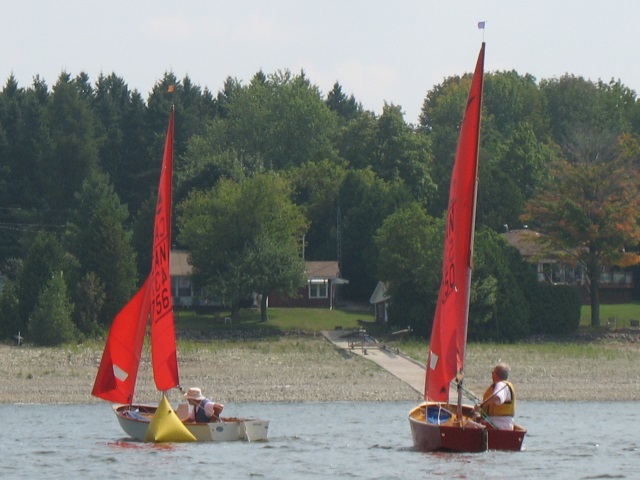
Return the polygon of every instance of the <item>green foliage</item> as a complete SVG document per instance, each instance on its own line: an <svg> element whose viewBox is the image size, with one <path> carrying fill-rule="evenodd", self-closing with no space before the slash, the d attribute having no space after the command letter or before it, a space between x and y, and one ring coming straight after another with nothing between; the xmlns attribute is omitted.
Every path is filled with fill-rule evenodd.
<svg viewBox="0 0 640 480"><path fill-rule="evenodd" d="M432 147L433 163L431 177L438 180L438 192L433 204L429 205L429 214L438 217L447 209L449 188L459 133L459 129L467 99L471 82L471 76L467 75L463 77L456 76L447 78L442 84L436 86L428 92L423 104L420 117L420 129L429 136Z"/></svg>
<svg viewBox="0 0 640 480"><path fill-rule="evenodd" d="M332 111L336 112L343 121L348 121L353 119L362 112L362 105L358 103L353 95L348 96L343 93L341 85L337 82L335 82L332 90L327 95L326 104Z"/></svg>
<svg viewBox="0 0 640 480"><path fill-rule="evenodd" d="M181 331L194 331L198 332L214 330L219 331L230 330L234 332L240 331L249 331L253 329L274 329L294 331L317 332L324 330L334 330L337 326L346 329L358 328L361 322L373 322L373 313L368 310L361 311L353 310L306 308L269 308L269 319L265 322L261 321L261 314L255 310L249 309L242 310L238 316L234 319L232 324L226 324L214 323L212 315L199 315L191 311L180 312L176 320L176 328ZM226 316L229 312L221 312Z"/></svg>
<svg viewBox="0 0 640 480"><path fill-rule="evenodd" d="M94 97L92 101L92 108L96 116L96 137L98 141L99 156L101 169L108 174L123 203L128 205L131 211L136 211L152 189L150 181L146 188L140 188L140 179L147 176L149 180L157 177L157 169L150 165L146 153L149 148L149 136L145 130L145 105L139 93L130 91L123 79L112 74L107 76L100 75L96 83Z"/></svg>
<svg viewBox="0 0 640 480"><path fill-rule="evenodd" d="M26 331L33 309L42 290L51 278L52 273L62 271L66 265L64 249L55 236L42 232L36 237L28 252L17 280L18 303L20 311L19 322L18 326L21 331Z"/></svg>
<svg viewBox="0 0 640 480"><path fill-rule="evenodd" d="M602 304L600 307L600 313L603 318L615 318L617 321L617 326L629 326L631 320L640 320L640 303L634 302L635 303L615 304ZM589 305L581 305L580 323L581 327L589 327L591 315L591 309Z"/></svg>
<svg viewBox="0 0 640 480"><path fill-rule="evenodd" d="M104 285L95 273L89 271L81 280L77 286L75 297L76 301L76 308L74 314L74 322L79 331L90 338L96 336L100 331L99 314L104 305L106 298Z"/></svg>
<svg viewBox="0 0 640 480"><path fill-rule="evenodd" d="M287 172L286 176L292 185L294 202L301 207L309 223L308 229L305 235L305 259L322 261L336 258L337 232L337 219L340 188L347 174L345 166L325 160L321 162L308 162Z"/></svg>
<svg viewBox="0 0 640 480"><path fill-rule="evenodd" d="M251 246L246 255L246 268L251 272L247 282L252 291L260 293L262 297L261 311L263 321L267 321L267 302L268 296L272 291L287 295L294 295L298 289L306 284L305 265L299 254L298 242L292 237L276 237L266 234L260 234L253 241Z"/></svg>
<svg viewBox="0 0 640 480"><path fill-rule="evenodd" d="M552 157L554 151L537 139L532 126L526 122L513 127L507 132L486 141L479 163L478 215L477 222L498 231L502 231L505 225L514 227L521 224L520 218L525 202L535 194L536 188L547 177Z"/></svg>
<svg viewBox="0 0 640 480"><path fill-rule="evenodd" d="M125 230L123 224L128 218L127 207L122 205L106 175L96 173L86 180L76 198L78 207L68 227L66 239L69 251L80 261L80 272L84 277L92 271L104 286L106 301L98 316L99 324L107 326L129 299L136 285L136 272L135 255L131 243L131 233Z"/></svg>
<svg viewBox="0 0 640 480"><path fill-rule="evenodd" d="M334 148L332 142L337 126L337 115L329 109L322 99L318 88L310 83L303 73L294 75L287 71L265 76L260 72L254 78L249 86L234 89L225 104L225 143L217 146L224 150L230 149L236 151L240 158L260 158L266 170L280 170L306 162L335 158Z"/></svg>
<svg viewBox="0 0 640 480"><path fill-rule="evenodd" d="M382 114L378 120L374 140L374 148L369 163L381 179L391 182L402 180L417 200L425 204L435 195L436 187L431 178L430 174L431 156L429 138L420 132L414 132L411 127L404 122L401 107L390 105L385 105Z"/></svg>
<svg viewBox="0 0 640 480"><path fill-rule="evenodd" d="M294 284L299 284L301 268L298 246L307 225L301 211L290 199L290 187L285 179L272 175L257 175L238 183L228 180L222 180L214 191L192 193L179 207L180 238L190 249L190 260L196 271L196 278L220 299L227 299L237 310L239 301L249 296L259 287L261 294L272 290L289 292ZM270 264L277 260L281 264Z"/></svg>
<svg viewBox="0 0 640 480"><path fill-rule="evenodd" d="M597 131L611 131L619 134L630 131L631 124L634 114L638 107L635 92L617 82L612 81L608 84L601 81L594 83L579 76L567 74L557 79L544 80L540 82L540 90L545 98L553 136L560 143L578 127L588 126Z"/></svg>
<svg viewBox="0 0 640 480"><path fill-rule="evenodd" d="M58 345L73 341L76 335L74 326L71 317L73 306L68 299L66 286L63 274L59 272L54 272L50 280L45 286L39 296L29 322L28 329L30 340L37 345Z"/></svg>
<svg viewBox="0 0 640 480"><path fill-rule="evenodd" d="M389 324L404 328L409 326L419 335L428 336L433 319L436 294L440 281L441 268L433 268L442 263L442 253L444 221L431 218L420 205L413 203L388 216L376 233L375 240L378 251L378 278L388 284L388 293L392 299L389 309Z"/></svg>
<svg viewBox="0 0 640 480"><path fill-rule="evenodd" d="M473 271L468 335L469 339L484 340L514 341L526 337L529 333L530 305L526 298L526 291L535 283L533 275L516 250L510 246L504 237L488 229L484 229L476 234ZM528 275L521 272L528 272Z"/></svg>
<svg viewBox="0 0 640 480"><path fill-rule="evenodd" d="M6 281L0 294L0 339L8 338L19 333L24 336L25 332L20 321L20 313L18 301L18 293L16 284L10 281Z"/></svg>
<svg viewBox="0 0 640 480"><path fill-rule="evenodd" d="M339 195L342 220L342 276L350 281L346 294L352 299L364 301L369 298L378 280L376 271L378 254L372 238L386 217L400 207L411 201L411 196L403 182L386 182L380 179L370 170L349 171L341 187Z"/></svg>
<svg viewBox="0 0 640 480"><path fill-rule="evenodd" d="M530 127L537 138L542 139L548 136L550 131L549 118L545 111L546 105L545 98L536 84L536 79L530 74L521 75L513 71L499 71L486 74L483 90L483 105L484 111L482 127L484 136L491 142L496 137L504 136L508 138L516 131L520 130L523 125Z"/></svg>
<svg viewBox="0 0 640 480"><path fill-rule="evenodd" d="M307 217L305 256L320 260L337 258L339 244L342 273L350 282L344 293L351 298L367 300L377 281L378 251L372 239L386 217L415 200L437 219L447 209L448 188L460 125L471 77L467 74L447 78L426 94L418 129L405 123L399 106L386 104L381 115L363 109L353 95L345 95L338 81L326 95L304 75L284 71L268 74L258 71L248 84L228 77L217 95L169 72L161 76L146 100L115 74L101 75L93 85L86 74L60 76L51 90L39 76L25 89L11 76L0 93L0 244L0 262L10 257L25 259L25 278L15 279L20 309L18 329L23 327L50 272L63 269L71 293L76 296L79 279L93 270L101 278L112 313L126 300L135 280L131 251L126 240L129 218L104 212L121 208L114 203L88 202L83 210L73 199L97 170L107 173L112 184L110 193L99 187L99 194L116 195L134 217L139 272L147 273L159 165L166 132L166 117L172 103L176 108L174 200L178 204L193 191L207 192L225 178L239 183L268 169L292 180L294 201ZM600 257L578 259L597 272L597 264L631 265L633 255L617 255L635 251L638 243L632 220L638 218L638 195L627 187L637 179L636 162L625 168L605 150L585 149L576 157L577 136L596 141L602 132L613 132L622 146L619 157L628 160L638 157L636 135L640 126L640 107L635 92L617 81L594 83L573 75L538 82L531 76L511 71L485 74L477 224L501 232L505 223L514 229L522 220L540 231L550 226L544 215L521 219L522 206L534 196L550 192L579 246L596 236L613 248L599 249ZM84 239L85 246L69 246L50 260L26 260L32 244L38 244L34 230L61 231L71 218L73 234ZM623 209L604 203L596 209L591 199L578 200L568 177L597 179L584 190L594 193L615 192L606 198L623 198ZM500 289L498 276L489 275L477 284L480 318L485 319ZM550 160L588 158L593 152L601 159L601 171L595 172L579 161L573 172L557 165L550 169ZM431 317L432 299L416 310L397 313L402 317ZM251 244L251 231L243 229L235 238L239 245ZM111 245L105 252L91 252L100 236ZM87 266L104 264L105 257L113 258L113 268ZM94 206L107 221L93 220ZM338 210L342 224L342 237L337 237ZM408 306L417 292L406 290ZM599 305L591 310L597 317Z"/></svg>
<svg viewBox="0 0 640 480"><path fill-rule="evenodd" d="M83 182L98 167L98 149L94 131L95 125L95 118L90 106L89 98L85 94L81 77L71 81L69 74L62 73L53 88L53 92L47 113L51 132L52 149L47 160L48 173L44 179L46 196L49 206L58 210L71 207L73 203L75 193L80 189Z"/></svg>
<svg viewBox="0 0 640 480"><path fill-rule="evenodd" d="M157 202L157 192L154 192L144 201L132 222L132 234L131 243L136 255L136 269L138 274L138 278L143 282L146 278L151 270L154 225L155 219L155 210Z"/></svg>
<svg viewBox="0 0 640 480"><path fill-rule="evenodd" d="M531 299L531 334L565 334L577 332L580 324L581 306L581 299L578 291L574 286L562 285L554 285L543 283L536 283L530 295Z"/></svg>

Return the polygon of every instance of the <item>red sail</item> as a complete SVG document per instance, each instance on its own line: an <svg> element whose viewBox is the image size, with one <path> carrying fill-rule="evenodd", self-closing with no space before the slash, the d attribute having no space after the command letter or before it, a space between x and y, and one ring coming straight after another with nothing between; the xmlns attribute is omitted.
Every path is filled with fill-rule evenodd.
<svg viewBox="0 0 640 480"><path fill-rule="evenodd" d="M425 399L445 402L449 401L449 384L458 374L463 372L466 344L472 262L473 239L477 188L477 176L485 43L483 43L478 58L461 127L451 181L445 238L442 278L430 342L430 349L427 365Z"/></svg>
<svg viewBox="0 0 640 480"><path fill-rule="evenodd" d="M93 395L111 402L130 404L132 401L138 372L139 364L149 312L149 278L142 287L123 309L118 314L112 323L92 392Z"/></svg>
<svg viewBox="0 0 640 480"><path fill-rule="evenodd" d="M112 324L94 386L92 394L109 401L121 403L132 403L145 331L149 317L151 317L151 338L152 360L155 383L158 390L165 391L179 385L170 274L169 270L173 149L174 113L172 108L167 132L157 202L154 230L152 269L142 288L118 314Z"/></svg>
<svg viewBox="0 0 640 480"><path fill-rule="evenodd" d="M169 390L179 384L174 322L169 261L171 238L171 215L173 152L174 112L172 108L167 133L156 208L153 243L152 267L150 287L151 295L151 339L152 361L155 383L158 390L163 391Z"/></svg>

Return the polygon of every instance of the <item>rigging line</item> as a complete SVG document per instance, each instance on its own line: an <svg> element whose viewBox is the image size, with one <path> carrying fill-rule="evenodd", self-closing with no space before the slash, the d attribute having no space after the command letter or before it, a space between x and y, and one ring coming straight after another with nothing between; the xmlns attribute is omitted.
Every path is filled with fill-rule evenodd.
<svg viewBox="0 0 640 480"><path fill-rule="evenodd" d="M28 213L26 214L37 212L43 213L58 212L70 212L74 209L67 208L61 209L42 208L22 207L14 207L0 206L0 210L17 212L24 213Z"/></svg>
<svg viewBox="0 0 640 480"><path fill-rule="evenodd" d="M44 232L52 234L59 235L63 234L65 232L59 231L55 232L53 231L49 231L45 229L41 228L23 228L9 227L0 225L0 230L27 233L33 233Z"/></svg>
<svg viewBox="0 0 640 480"><path fill-rule="evenodd" d="M49 228L64 228L67 226L63 224L34 224L24 223L4 222L0 222L0 226L23 227L36 227L40 228L44 227Z"/></svg>
<svg viewBox="0 0 640 480"><path fill-rule="evenodd" d="M477 407L481 405L480 400L474 393L466 389L460 385L461 390L466 394L468 399L473 400ZM482 418L493 428L497 428L494 423L490 420L489 416L481 407L478 411Z"/></svg>
<svg viewBox="0 0 640 480"><path fill-rule="evenodd" d="M40 228L44 227L49 228L65 228L66 226L67 225L59 224L34 224L14 223L0 222L0 226L23 227L36 227Z"/></svg>

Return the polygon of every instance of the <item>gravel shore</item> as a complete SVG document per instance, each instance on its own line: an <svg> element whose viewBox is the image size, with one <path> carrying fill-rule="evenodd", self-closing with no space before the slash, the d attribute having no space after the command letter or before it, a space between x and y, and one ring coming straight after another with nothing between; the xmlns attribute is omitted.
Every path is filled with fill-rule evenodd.
<svg viewBox="0 0 640 480"><path fill-rule="evenodd" d="M279 339L245 342L189 342L179 345L180 376L183 387L199 386L207 396L223 403L328 401L418 401L421 397L416 391L369 360L338 349L319 335L283 337ZM493 362L504 360L512 365L512 377L521 400L640 400L640 343L628 343L595 345L592 350L597 353L577 358L570 356L564 359L556 353L546 354L545 350L524 345L475 350L471 345L468 352L467 385L479 395L484 391ZM92 403L102 401L91 396L93 382L102 353L102 346L78 346L71 349L0 345L0 403ZM144 349L135 401L156 402L158 397L151 377L148 350ZM169 395L171 401L178 401L182 396L176 388Z"/></svg>

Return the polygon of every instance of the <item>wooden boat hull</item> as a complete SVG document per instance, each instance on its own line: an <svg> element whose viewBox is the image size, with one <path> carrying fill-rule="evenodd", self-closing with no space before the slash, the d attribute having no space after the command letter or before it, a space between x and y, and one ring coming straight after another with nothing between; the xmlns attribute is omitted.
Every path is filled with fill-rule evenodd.
<svg viewBox="0 0 640 480"><path fill-rule="evenodd" d="M457 404L441 404L434 402L424 402L412 410L409 415L409 419L415 448L420 451L427 452L436 451L481 452L487 450L495 450L518 451L522 449L527 430L517 424L513 430L499 430L472 420L473 416L472 407L464 404L462 413L465 418L462 426L458 423L456 414Z"/></svg>
<svg viewBox="0 0 640 480"><path fill-rule="evenodd" d="M414 446L418 450L423 452L444 451L467 452L482 452L488 449L487 427L465 416L463 423L459 422L455 413L457 406L453 404L441 404L434 402L425 402L410 411L409 418ZM463 417L466 412L470 413L471 407L464 406Z"/></svg>
<svg viewBox="0 0 640 480"><path fill-rule="evenodd" d="M488 448L491 450L497 450L518 451L522 450L524 440L526 433L526 429L518 425L515 425L514 430L501 430L493 428L489 426L487 427L488 437Z"/></svg>
<svg viewBox="0 0 640 480"><path fill-rule="evenodd" d="M198 442L255 441L267 440L269 421L250 418L226 418L222 417L220 422L202 423L183 423L194 436ZM132 438L138 441L144 441L151 418L158 407L150 405L114 405L114 411L122 429Z"/></svg>

